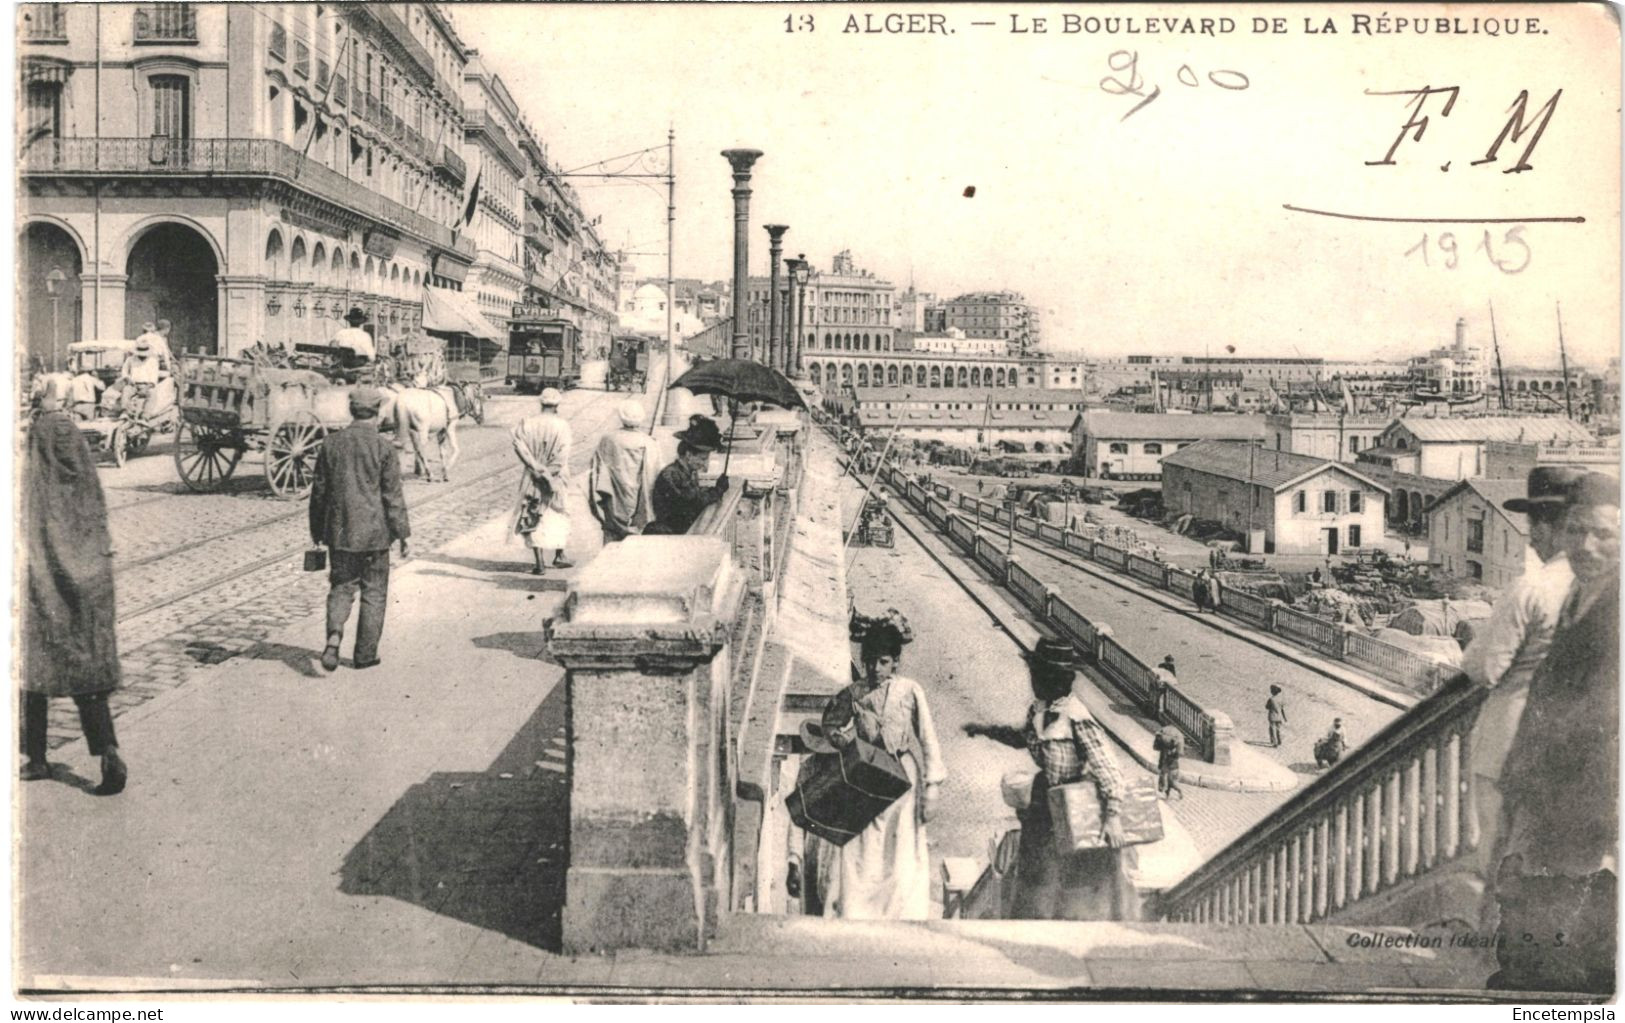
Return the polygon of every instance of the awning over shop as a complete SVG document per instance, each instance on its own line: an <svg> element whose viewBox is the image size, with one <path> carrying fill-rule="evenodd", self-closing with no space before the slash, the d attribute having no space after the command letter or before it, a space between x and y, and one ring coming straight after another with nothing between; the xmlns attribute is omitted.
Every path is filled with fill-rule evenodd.
<svg viewBox="0 0 1625 1023"><path fill-rule="evenodd" d="M500 344L504 339L498 330L492 326L474 302L463 293L430 287L424 289L424 329L440 333L462 333Z"/></svg>

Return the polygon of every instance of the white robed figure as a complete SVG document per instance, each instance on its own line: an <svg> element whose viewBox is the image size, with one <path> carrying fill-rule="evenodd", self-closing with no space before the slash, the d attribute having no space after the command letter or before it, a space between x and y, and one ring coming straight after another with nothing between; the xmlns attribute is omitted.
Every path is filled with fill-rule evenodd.
<svg viewBox="0 0 1625 1023"><path fill-rule="evenodd" d="M573 438L571 427L557 412L563 396L554 388L545 388L540 397L541 413L521 421L512 432L515 452L523 465L512 532L524 537L534 556L533 574L544 574L547 566L545 551L554 550L553 567L572 567L563 554L570 534L570 522L564 498L569 484L569 462Z"/></svg>
<svg viewBox="0 0 1625 1023"><path fill-rule="evenodd" d="M841 847L818 842L818 874L822 888L824 916L851 919L925 920L931 917L931 875L927 823L935 814L941 784L948 778L942 751L923 689L916 681L896 674L904 638L893 625L882 624L869 629L862 639L861 656L867 678L854 683L833 698L823 714L823 734L838 747L855 735L898 756L911 788L864 830Z"/></svg>

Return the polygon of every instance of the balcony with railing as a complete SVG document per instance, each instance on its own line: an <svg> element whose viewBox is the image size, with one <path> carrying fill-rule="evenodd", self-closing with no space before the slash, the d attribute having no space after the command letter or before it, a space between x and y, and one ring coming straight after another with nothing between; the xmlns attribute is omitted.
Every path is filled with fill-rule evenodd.
<svg viewBox="0 0 1625 1023"><path fill-rule="evenodd" d="M435 169L457 182L462 184L466 179L466 164L457 152L448 145L441 144L435 163Z"/></svg>
<svg viewBox="0 0 1625 1023"><path fill-rule="evenodd" d="M65 4L56 3L43 4L27 4L22 6L22 18L21 41L27 43L55 43L67 41Z"/></svg>
<svg viewBox="0 0 1625 1023"><path fill-rule="evenodd" d="M196 13L191 3L154 3L138 5L134 13L134 40L139 43L197 43Z"/></svg>
<svg viewBox="0 0 1625 1023"><path fill-rule="evenodd" d="M29 149L20 162L23 176L163 176L271 178L288 184L473 260L477 252L471 240L458 237L444 226L303 155L280 141L264 139L179 139L155 138L75 138L42 140Z"/></svg>

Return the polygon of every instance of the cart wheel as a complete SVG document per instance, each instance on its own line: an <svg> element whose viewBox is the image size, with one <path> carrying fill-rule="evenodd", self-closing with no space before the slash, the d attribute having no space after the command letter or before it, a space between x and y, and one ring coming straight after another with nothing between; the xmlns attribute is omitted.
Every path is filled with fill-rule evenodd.
<svg viewBox="0 0 1625 1023"><path fill-rule="evenodd" d="M269 434L265 450L265 475L274 494L281 499L290 500L300 499L307 495L311 486L316 456L327 428L309 411L299 413L275 425Z"/></svg>
<svg viewBox="0 0 1625 1023"><path fill-rule="evenodd" d="M122 423L114 427L107 440L107 447L111 455L114 466L122 469L127 463L130 453L131 442L128 427Z"/></svg>
<svg viewBox="0 0 1625 1023"><path fill-rule="evenodd" d="M194 492L212 492L220 490L233 473L242 455L241 442L233 433L208 426L182 421L177 427L177 434L173 455L179 475L187 488Z"/></svg>

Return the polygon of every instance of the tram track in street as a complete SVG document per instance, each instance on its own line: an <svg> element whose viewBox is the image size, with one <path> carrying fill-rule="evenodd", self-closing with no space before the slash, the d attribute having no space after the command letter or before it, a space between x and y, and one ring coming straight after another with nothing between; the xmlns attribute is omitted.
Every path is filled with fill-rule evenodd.
<svg viewBox="0 0 1625 1023"><path fill-rule="evenodd" d="M118 610L116 621L126 623L229 584L251 574L290 560L309 547L301 528L298 542L278 546L275 552L212 575L198 583L165 593L131 608ZM220 542L243 542L245 538L263 530L281 527L308 514L307 505L297 501L292 509L244 528L235 528L201 539L189 541L117 566L117 571L123 573ZM423 495L408 505L411 510L431 508L457 497L467 496L471 491L503 475L515 472L517 467L510 451L504 445L474 458L475 464L498 463L488 470L449 485L441 484L436 492ZM578 434L595 437L615 414L612 403L607 410L594 418L593 422L579 424ZM592 454L589 448L579 445L571 467L573 471L582 471ZM185 498L184 494L167 494L135 503L141 505L166 498Z"/></svg>

